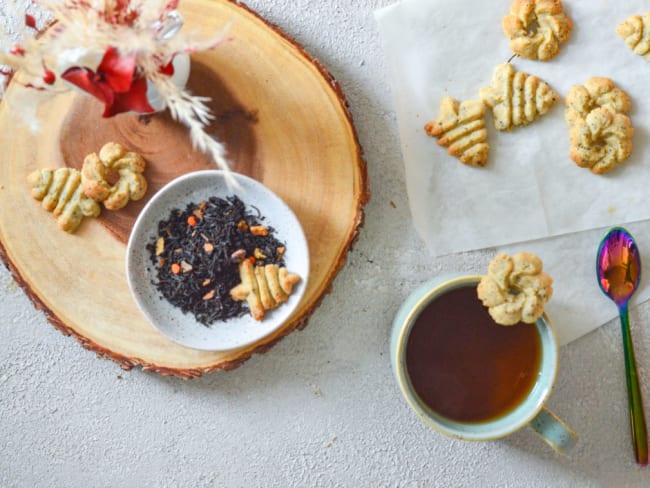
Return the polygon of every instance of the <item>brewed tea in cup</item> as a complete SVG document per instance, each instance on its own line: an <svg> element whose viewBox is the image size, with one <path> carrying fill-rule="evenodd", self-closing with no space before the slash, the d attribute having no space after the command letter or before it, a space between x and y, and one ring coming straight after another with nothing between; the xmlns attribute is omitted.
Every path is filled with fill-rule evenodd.
<svg viewBox="0 0 650 488"><path fill-rule="evenodd" d="M438 277L426 283L409 296L396 315L391 340L391 360L397 381L407 402L423 421L438 431L456 438L468 440L487 440L503 437L529 424L553 447L563 453L569 450L578 439L574 432L544 406L553 388L558 368L558 346L554 328L545 314L533 324L520 323L513 326L503 326L496 324L478 298L476 288L481 276L454 276Z"/></svg>

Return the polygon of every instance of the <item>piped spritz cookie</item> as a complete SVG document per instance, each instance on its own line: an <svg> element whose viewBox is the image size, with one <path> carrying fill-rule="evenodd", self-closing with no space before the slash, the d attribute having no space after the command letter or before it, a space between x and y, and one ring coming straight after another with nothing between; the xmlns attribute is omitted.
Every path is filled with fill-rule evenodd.
<svg viewBox="0 0 650 488"><path fill-rule="evenodd" d="M63 230L69 233L74 233L81 223L84 217L96 217L100 215L101 209L97 202L86 196L83 191L81 174L78 170L70 168L59 168L55 169L40 169L28 174L28 181L31 186L31 194L34 199L41 201L42 207L53 214L57 219L58 226Z"/></svg>
<svg viewBox="0 0 650 488"><path fill-rule="evenodd" d="M593 174L600 174L607 173L623 162L632 154L632 136L634 131L629 118L624 114L618 113L609 108L598 108L591 111L585 119L581 119L570 127L570 157L579 167L588 168Z"/></svg>
<svg viewBox="0 0 650 488"><path fill-rule="evenodd" d="M646 60L650 61L650 11L644 15L632 15L625 20L617 27L616 32L625 42L628 48L638 55L645 57Z"/></svg>
<svg viewBox="0 0 650 488"><path fill-rule="evenodd" d="M569 39L573 21L564 12L561 0L514 0L510 8L510 13L503 18L502 27L506 36L511 39L510 47L515 54L526 58L547 61L558 53L561 45Z"/></svg>
<svg viewBox="0 0 650 488"><path fill-rule="evenodd" d="M576 85L571 88L566 100L565 119L570 128L569 137L571 144L570 157L579 167L588 168L593 174L605 174L630 157L632 150L632 138L634 131L630 118L625 114L631 109L631 101L627 93L617 87L611 79L594 77L587 80L584 85Z"/></svg>
<svg viewBox="0 0 650 488"><path fill-rule="evenodd" d="M494 72L491 86L481 88L480 96L484 103L492 109L495 128L502 131L511 129L516 126L527 125L540 116L545 114L561 97L545 82L536 76L516 70L510 63L504 63L496 67Z"/></svg>
<svg viewBox="0 0 650 488"><path fill-rule="evenodd" d="M110 210L118 210L126 206L130 200L137 201L145 195L148 185L143 174L146 166L146 162L141 155L129 151L119 143L109 142L102 147L99 154L93 153L86 156L82 168L82 178L84 191L87 196L99 202L103 202L104 206ZM116 173L117 181L112 185L109 176L110 171Z"/></svg>
<svg viewBox="0 0 650 488"><path fill-rule="evenodd" d="M448 153L457 158L463 163L471 166L482 167L487 164L489 146L487 142L487 131L485 125L485 106L481 100L473 100L460 102L450 97L444 97L440 105L440 117L425 124L425 130L428 135L438 138L438 144L447 148Z"/></svg>
<svg viewBox="0 0 650 488"><path fill-rule="evenodd" d="M551 298L553 291L552 285L553 281L551 277L543 271L542 261L536 255L526 252L521 252L511 256L504 254L499 254L489 263L487 275L482 277L477 288L478 297L488 309L490 315L498 324L507 326L514 325L520 322L533 323L543 314L545 305Z"/></svg>
<svg viewBox="0 0 650 488"><path fill-rule="evenodd" d="M574 85L570 90L566 98L566 103L565 118L568 124L572 125L581 119L585 119L592 110L599 108L609 108L615 112L625 114L631 109L631 100L627 93L616 86L612 79L604 77L591 77L582 85Z"/></svg>

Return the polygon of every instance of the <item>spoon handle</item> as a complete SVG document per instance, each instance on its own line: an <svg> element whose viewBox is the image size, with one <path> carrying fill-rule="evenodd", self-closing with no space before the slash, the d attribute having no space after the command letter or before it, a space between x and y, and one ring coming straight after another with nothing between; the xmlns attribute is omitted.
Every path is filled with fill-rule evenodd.
<svg viewBox="0 0 650 488"><path fill-rule="evenodd" d="M637 463L641 465L648 465L648 450L646 424L640 387L638 380L637 370L634 352L629 321L628 307L627 303L619 307L619 313L621 322L624 352L627 386L632 438L634 446Z"/></svg>

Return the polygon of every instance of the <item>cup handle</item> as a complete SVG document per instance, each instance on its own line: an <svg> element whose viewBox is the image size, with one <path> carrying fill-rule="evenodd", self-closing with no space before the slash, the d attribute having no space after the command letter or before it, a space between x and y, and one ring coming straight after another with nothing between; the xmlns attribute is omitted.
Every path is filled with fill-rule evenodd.
<svg viewBox="0 0 650 488"><path fill-rule="evenodd" d="M552 412L544 407L530 423L530 425L535 432L557 452L561 454L566 454L574 447L578 440L578 435L558 417Z"/></svg>

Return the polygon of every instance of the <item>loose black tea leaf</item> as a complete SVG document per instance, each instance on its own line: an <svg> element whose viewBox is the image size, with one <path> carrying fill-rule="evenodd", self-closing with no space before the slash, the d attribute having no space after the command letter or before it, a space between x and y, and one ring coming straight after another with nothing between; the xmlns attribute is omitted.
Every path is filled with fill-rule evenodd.
<svg viewBox="0 0 650 488"><path fill-rule="evenodd" d="M257 265L275 264L282 265L286 245L275 238L275 228L264 224L265 217L255 207L251 212L238 196L230 196L225 199L213 197L204 202L188 204L184 210L173 209L168 218L159 222L157 236L147 246L156 277L152 282L164 298L185 313L192 313L200 323L207 325L245 314L248 310L245 302L233 301L228 292L240 282L238 266L242 259L249 259Z"/></svg>

